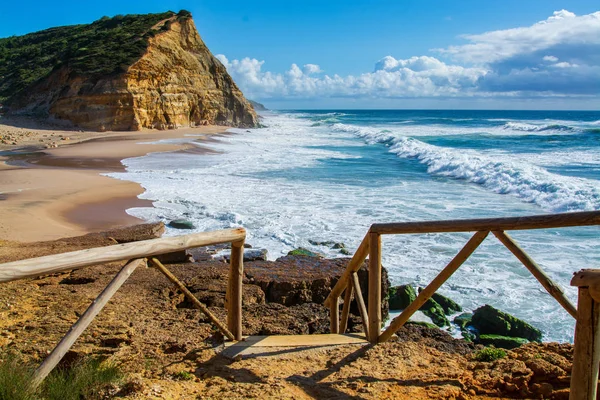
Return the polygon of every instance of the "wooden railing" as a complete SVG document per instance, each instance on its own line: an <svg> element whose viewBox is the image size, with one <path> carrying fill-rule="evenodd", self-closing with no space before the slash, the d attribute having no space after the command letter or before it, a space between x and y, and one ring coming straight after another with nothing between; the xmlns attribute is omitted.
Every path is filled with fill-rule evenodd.
<svg viewBox="0 0 600 400"><path fill-rule="evenodd" d="M600 211L505 218L413 222L399 223L373 224L359 246L341 277L324 303L330 310L330 325L332 333L345 333L351 300L354 293L358 304L366 336L371 343L380 343L389 340L409 319L470 256L485 239L491 233L515 255L558 303L576 320L574 363L571 385L571 399L595 399L600 357L600 270L584 270L575 275L570 285L579 287L578 309L572 304L563 291L505 231L557 228L600 225ZM457 232L474 232L474 235L448 264L418 295L414 301L381 332L381 235ZM368 287L368 304L365 308L357 278L357 272L362 266L368 255L369 260ZM344 303L340 322L339 309L340 297L344 291Z"/></svg>
<svg viewBox="0 0 600 400"><path fill-rule="evenodd" d="M196 308L200 309L223 334L231 340L242 340L242 301L243 253L246 231L242 228L225 230L199 233L175 237L154 239L83 250L0 264L0 283L77 269L110 262L129 260L78 320L34 373L31 385L37 387L59 362L97 315L133 272L148 261L161 272L186 295ZM227 325L222 323L157 259L152 256L221 243L231 243L230 269L226 294Z"/></svg>

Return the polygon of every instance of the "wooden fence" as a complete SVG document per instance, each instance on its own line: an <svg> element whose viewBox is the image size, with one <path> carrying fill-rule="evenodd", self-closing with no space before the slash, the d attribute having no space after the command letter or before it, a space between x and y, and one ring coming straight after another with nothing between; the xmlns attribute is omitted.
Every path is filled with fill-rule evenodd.
<svg viewBox="0 0 600 400"><path fill-rule="evenodd" d="M584 270L576 274L570 285L579 287L578 309L572 304L558 284L552 281L535 262L505 231L557 228L600 225L600 211L521 217L505 218L373 224L365 236L341 277L325 301L325 305L330 308L330 325L332 333L345 333L351 300L355 294L367 338L372 344L388 341L409 319L469 257L490 233L509 249L568 313L576 319L574 360L571 383L571 399L596 399L600 354L600 270ZM382 323L381 312L381 235L400 234L445 233L443 232L476 232L473 236L448 264L418 295L414 301L381 332ZM368 304L366 308L357 279L357 273L368 256L369 260ZM344 300L340 322L339 308L340 297L345 290Z"/></svg>
<svg viewBox="0 0 600 400"><path fill-rule="evenodd" d="M111 262L129 260L72 327L34 373L31 385L36 388L56 366L79 337L132 273L140 266L145 265L148 261L161 272L183 292L196 307L201 310L222 333L231 340L242 340L242 301L243 253L246 231L242 228L199 233L175 237L155 239L83 250L0 264L0 283L21 279L29 278ZM152 256L199 247L223 243L231 243L230 269L226 294L227 325L222 323L157 259Z"/></svg>

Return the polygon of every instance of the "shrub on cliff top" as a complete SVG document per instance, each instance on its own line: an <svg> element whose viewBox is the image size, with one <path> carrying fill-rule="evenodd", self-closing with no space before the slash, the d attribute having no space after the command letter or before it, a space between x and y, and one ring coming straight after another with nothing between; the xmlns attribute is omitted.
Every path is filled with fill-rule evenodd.
<svg viewBox="0 0 600 400"><path fill-rule="evenodd" d="M138 15L119 15L112 18L104 17L90 24L58 27L24 35L0 39L0 103L4 102L9 103L31 85L47 76L53 71L67 64L73 72L87 76L101 76L121 72L144 54L147 47L147 38L154 33L152 27L161 21L172 17L176 14L170 11L165 13Z"/></svg>

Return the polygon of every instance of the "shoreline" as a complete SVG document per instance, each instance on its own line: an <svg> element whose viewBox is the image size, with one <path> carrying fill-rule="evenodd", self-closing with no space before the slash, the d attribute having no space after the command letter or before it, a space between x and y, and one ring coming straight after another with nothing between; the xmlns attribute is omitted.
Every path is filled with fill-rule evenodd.
<svg viewBox="0 0 600 400"><path fill-rule="evenodd" d="M126 213L127 209L134 207L151 207L153 202L137 198L144 190L139 184L103 176L107 172L116 172L126 170L121 161L127 158L138 157L157 152L192 151L198 153L204 151L190 143L158 144L151 143L164 139L180 139L197 134L200 141L204 135L224 134L229 127L221 126L203 126L163 131L119 132L77 132L57 131L50 133L48 128L27 129L27 139L13 146L0 146L0 240L27 242L51 240L137 224L143 221ZM78 136L61 141L57 148L40 148L39 144L32 148L37 137L58 137L74 133ZM22 129L0 124L0 128L14 130L16 136Z"/></svg>

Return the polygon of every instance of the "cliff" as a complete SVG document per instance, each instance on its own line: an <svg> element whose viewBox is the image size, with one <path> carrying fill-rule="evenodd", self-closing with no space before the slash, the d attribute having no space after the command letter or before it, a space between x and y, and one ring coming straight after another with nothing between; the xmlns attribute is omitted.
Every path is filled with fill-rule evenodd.
<svg viewBox="0 0 600 400"><path fill-rule="evenodd" d="M91 24L56 28L20 37L0 39L0 99L13 114L35 114L69 121L82 128L93 130L139 130L143 128L165 129L191 125L212 124L252 127L257 125L256 113L226 71L225 67L213 56L200 37L189 12L182 11L178 14L172 13L105 17Z"/></svg>

